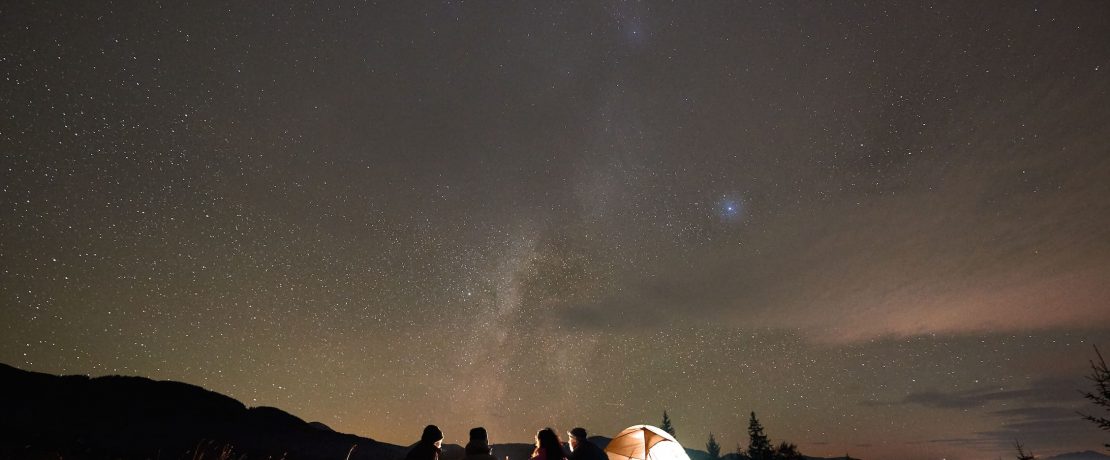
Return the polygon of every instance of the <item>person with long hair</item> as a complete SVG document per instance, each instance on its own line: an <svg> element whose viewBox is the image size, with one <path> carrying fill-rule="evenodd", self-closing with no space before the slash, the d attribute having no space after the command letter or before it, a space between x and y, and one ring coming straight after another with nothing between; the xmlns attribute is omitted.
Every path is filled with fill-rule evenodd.
<svg viewBox="0 0 1110 460"><path fill-rule="evenodd" d="M533 460L565 460L565 457L562 443L558 436L556 431L549 427L541 430L535 435L536 447L531 458Z"/></svg>

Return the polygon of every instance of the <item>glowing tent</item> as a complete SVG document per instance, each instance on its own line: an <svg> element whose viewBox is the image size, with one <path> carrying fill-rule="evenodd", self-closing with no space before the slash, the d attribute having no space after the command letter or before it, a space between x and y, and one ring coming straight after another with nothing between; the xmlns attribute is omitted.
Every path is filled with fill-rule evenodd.
<svg viewBox="0 0 1110 460"><path fill-rule="evenodd" d="M682 446L667 432L654 426L646 425L637 425L625 429L610 441L605 450L609 460L690 460Z"/></svg>

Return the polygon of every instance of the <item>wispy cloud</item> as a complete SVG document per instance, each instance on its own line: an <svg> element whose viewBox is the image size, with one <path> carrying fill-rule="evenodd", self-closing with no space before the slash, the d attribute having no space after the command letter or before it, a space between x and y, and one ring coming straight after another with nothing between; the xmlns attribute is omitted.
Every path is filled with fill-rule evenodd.
<svg viewBox="0 0 1110 460"><path fill-rule="evenodd" d="M912 393L897 401L864 401L862 405L915 405L938 409L963 410L981 409L985 413L999 420L998 428L973 432L973 436L929 439L922 442L968 447L1006 449L1018 439L1032 449L1042 446L1039 452L1050 454L1055 452L1044 452L1044 446L1074 446L1078 448L1086 446L1090 443L1093 428L1079 417L1076 412L1083 404L1076 390L1083 385L1082 380L1060 379L1043 379L1029 383L1027 387L1012 389L983 387L964 391L925 391Z"/></svg>
<svg viewBox="0 0 1110 460"><path fill-rule="evenodd" d="M912 404L941 409L964 409L982 407L995 402L1012 402L1024 404L1034 404L1055 403L1078 400L1076 390L1082 384L1069 379L1042 379L1031 383L1028 387L1014 389L994 387L983 387L962 391L948 392L933 390L911 393L898 401L888 403L874 402L865 402L866 405L889 404ZM994 411L994 415L1011 416L1018 415L1033 408L1025 407L1021 408Z"/></svg>

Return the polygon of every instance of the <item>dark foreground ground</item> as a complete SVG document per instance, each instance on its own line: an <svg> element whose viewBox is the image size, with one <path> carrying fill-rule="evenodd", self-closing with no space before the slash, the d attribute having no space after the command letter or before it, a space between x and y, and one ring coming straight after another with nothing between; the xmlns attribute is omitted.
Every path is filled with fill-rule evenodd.
<svg viewBox="0 0 1110 460"><path fill-rule="evenodd" d="M0 459L99 460L250 460L273 459L302 460L345 460L350 452L350 460L401 460L409 448L349 434L339 433L319 423L309 423L280 409L269 407L248 407L233 398L189 384L136 377L113 376L92 378L85 376L59 376L25 371L0 363ZM500 444L492 447L498 459L527 460L533 450L530 444ZM441 460L457 460L463 457L462 447L455 445L446 445ZM705 452L687 449L692 460L710 460ZM590 440L604 448L609 438L595 437ZM747 460L731 453L722 460Z"/></svg>

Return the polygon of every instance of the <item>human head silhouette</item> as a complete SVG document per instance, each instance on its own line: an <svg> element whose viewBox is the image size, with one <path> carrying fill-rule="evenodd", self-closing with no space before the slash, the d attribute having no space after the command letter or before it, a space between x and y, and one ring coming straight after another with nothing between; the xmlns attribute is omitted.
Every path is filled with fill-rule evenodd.
<svg viewBox="0 0 1110 460"><path fill-rule="evenodd" d="M588 441L587 437L587 433L585 429L580 427L576 427L568 432L568 444L572 452L575 451L580 443Z"/></svg>
<svg viewBox="0 0 1110 460"><path fill-rule="evenodd" d="M487 433L484 427L477 427L471 429L469 433L469 441L465 447L465 453L468 455L475 454L479 455L492 453L492 449L489 447Z"/></svg>
<svg viewBox="0 0 1110 460"><path fill-rule="evenodd" d="M540 430L536 436L536 443L537 449L544 449L547 460L555 460L563 458L562 444L555 430L549 427Z"/></svg>
<svg viewBox="0 0 1110 460"><path fill-rule="evenodd" d="M430 443L434 444L437 448L441 447L443 438L444 438L442 431L435 425L429 425L424 428L421 438L421 442Z"/></svg>

